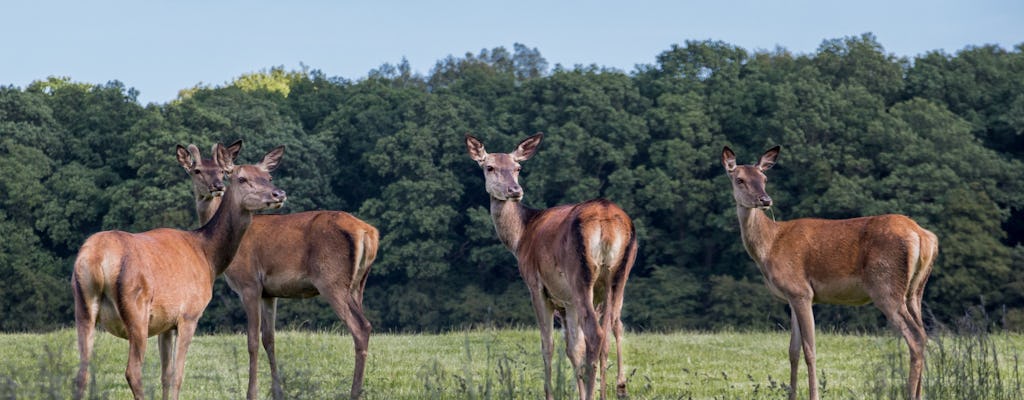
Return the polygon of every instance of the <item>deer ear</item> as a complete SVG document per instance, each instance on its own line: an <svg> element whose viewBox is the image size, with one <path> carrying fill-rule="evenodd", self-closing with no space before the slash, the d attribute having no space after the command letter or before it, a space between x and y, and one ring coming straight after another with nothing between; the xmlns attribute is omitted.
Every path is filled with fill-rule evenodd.
<svg viewBox="0 0 1024 400"><path fill-rule="evenodd" d="M231 144L224 148L225 156L233 163L237 158L241 150L242 146L242 141L240 138Z"/></svg>
<svg viewBox="0 0 1024 400"><path fill-rule="evenodd" d="M235 165L231 156L227 151L226 147L219 143L218 143L213 146L213 154L214 160L221 169L226 173L231 174L235 168Z"/></svg>
<svg viewBox="0 0 1024 400"><path fill-rule="evenodd" d="M723 166L728 174L734 171L736 167L736 157L733 151L727 146L724 146L722 154L721 159Z"/></svg>
<svg viewBox="0 0 1024 400"><path fill-rule="evenodd" d="M780 146L775 146L765 152L759 159L757 164L757 168L762 171L765 171L772 168L776 163L780 150Z"/></svg>
<svg viewBox="0 0 1024 400"><path fill-rule="evenodd" d="M257 166L261 169L266 172L270 172L276 169L280 164L284 154L285 148L284 144L269 151L263 158Z"/></svg>
<svg viewBox="0 0 1024 400"><path fill-rule="evenodd" d="M180 144L176 146L176 154L177 160L182 167L187 171L191 173L192 169L195 167L197 160L193 159L191 155L187 149Z"/></svg>
<svg viewBox="0 0 1024 400"><path fill-rule="evenodd" d="M467 134L465 137L465 141L469 155L471 158L481 164L486 160L487 153L482 142L476 138L471 135Z"/></svg>
<svg viewBox="0 0 1024 400"><path fill-rule="evenodd" d="M515 161L525 161L532 157L536 152L543 137L543 133L538 133L522 141L511 155Z"/></svg>

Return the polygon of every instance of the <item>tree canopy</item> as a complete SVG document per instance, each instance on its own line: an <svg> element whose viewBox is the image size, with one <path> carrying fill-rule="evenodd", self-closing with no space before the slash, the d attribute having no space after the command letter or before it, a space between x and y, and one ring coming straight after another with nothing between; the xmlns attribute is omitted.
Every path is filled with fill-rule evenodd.
<svg viewBox="0 0 1024 400"><path fill-rule="evenodd" d="M816 53L795 55L783 49L753 52L719 41L691 41L674 45L630 73L594 66L550 67L537 49L518 44L440 60L426 77L412 72L407 62L383 65L357 80L326 76L318 70L287 71L279 67L241 76L226 85L189 88L168 104L139 105L136 92L118 81L97 85L50 77L23 88L0 86L0 278L0 331L44 330L71 325L74 316L68 279L78 247L92 232L114 229L136 232L158 227L197 228L188 178L175 163L174 145L194 143L204 149L243 138L242 161L252 161L268 149L284 143L288 151L274 183L290 193L284 212L329 209L348 211L381 230L381 248L367 285L364 305L377 331L435 331L481 324L502 326L534 323L532 312L513 257L496 239L480 168L467 157L463 137L467 132L484 140L493 151L511 151L518 141L538 131L547 134L538 155L522 165L526 204L538 208L602 197L618 203L635 219L641 250L626 291L623 321L632 329L647 330L786 327L786 305L771 298L740 241L735 206L718 156L728 144L748 163L774 144L784 149L767 188L775 200L774 217L784 220L806 217L841 218L889 213L906 214L940 237L940 254L924 296L931 324L942 324L981 306L1005 328L1024 328L1024 47L971 46L952 54L932 52L911 58L888 54L872 34L823 41ZM279 325L324 328L341 324L323 301L282 300ZM220 281L201 330L241 330L245 320L237 297ZM819 326L866 330L885 327L884 318L874 308L817 307Z"/></svg>

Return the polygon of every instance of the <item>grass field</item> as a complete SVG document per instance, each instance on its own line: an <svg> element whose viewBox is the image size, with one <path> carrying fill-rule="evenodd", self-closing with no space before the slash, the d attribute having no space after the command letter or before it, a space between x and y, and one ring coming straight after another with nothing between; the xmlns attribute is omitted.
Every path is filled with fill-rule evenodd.
<svg viewBox="0 0 1024 400"><path fill-rule="evenodd" d="M501 330L484 329L435 335L377 334L372 337L363 396L368 399L530 399L543 398L539 335L535 329ZM765 333L626 333L624 347L632 399L785 399L788 382L788 332ZM949 398L1021 399L1021 357L1024 353L1024 335L1001 334L978 337L932 335L924 390L928 399ZM894 335L850 335L821 333L817 340L819 375L824 399L862 399L899 398L904 384L906 365L905 346ZM69 329L45 334L0 334L0 399L69 399L78 356L74 331ZM306 332L286 331L277 333L277 347L288 397L305 400L347 397L352 367L352 339L343 332ZM198 336L190 347L181 399L244 399L248 368L244 334ZM102 332L98 336L92 371L96 390L91 397L115 399L131 398L124 376L127 342ZM143 378L148 398L159 398L159 363L155 339L149 340ZM564 399L575 397L569 365L559 348L556 388ZM269 394L269 376L265 359L261 359L260 389ZM805 367L801 365L800 395L806 397ZM614 380L614 366L607 376Z"/></svg>

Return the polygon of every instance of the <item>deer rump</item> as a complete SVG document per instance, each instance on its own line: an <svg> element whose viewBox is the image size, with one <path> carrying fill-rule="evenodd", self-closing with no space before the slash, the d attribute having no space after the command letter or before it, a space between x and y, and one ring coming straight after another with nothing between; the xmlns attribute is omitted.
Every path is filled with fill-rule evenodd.
<svg viewBox="0 0 1024 400"><path fill-rule="evenodd" d="M534 234L524 236L517 252L522 276L529 284L542 282L547 299L558 309L572 308L572 302L580 288L593 289L592 298L595 305L604 302L608 282L623 282L628 275L632 259L635 255L636 239L634 227L626 214L612 202L602 199L595 199L583 203L559 206L539 212L527 223L526 230Z"/></svg>
<svg viewBox="0 0 1024 400"><path fill-rule="evenodd" d="M154 336L175 328L182 317L198 317L182 315L187 312L177 298L197 299L198 303L207 304L212 298L213 274L207 269L177 268L178 265L202 265L208 262L202 250L191 240L194 233L168 229L157 229L135 234L122 231L105 231L92 235L81 247L80 253L87 256L77 262L100 268L77 268L73 277L75 294L82 299L99 297L97 321L99 326L113 335L124 339L128 338L123 312L130 303L142 305L133 309L149 309L148 337ZM159 286L163 282L191 282L197 285L182 285L174 291L153 291L148 289ZM95 307L96 303L76 302L79 307ZM141 297L150 293L153 297Z"/></svg>

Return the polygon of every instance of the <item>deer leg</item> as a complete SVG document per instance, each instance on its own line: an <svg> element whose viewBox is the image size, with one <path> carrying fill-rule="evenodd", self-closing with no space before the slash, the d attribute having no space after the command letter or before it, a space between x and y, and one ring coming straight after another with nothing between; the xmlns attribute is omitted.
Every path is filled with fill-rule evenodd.
<svg viewBox="0 0 1024 400"><path fill-rule="evenodd" d="M912 329L913 336L919 343L920 362L921 366L916 375L917 376L916 383L911 382L913 395L911 399L919 399L923 397L923 367L926 353L927 339L927 332L923 321L922 306L924 283L923 280L913 293L908 305L910 313L913 318L913 324L908 323ZM905 336L908 341L908 348L910 342L909 337ZM913 361L913 353L911 358Z"/></svg>
<svg viewBox="0 0 1024 400"><path fill-rule="evenodd" d="M267 355L271 373L272 385L272 395L275 400L284 399L283 390L281 383L275 349L275 333L276 311L277 298L272 297L270 298L262 298L260 306L260 329L263 347Z"/></svg>
<svg viewBox="0 0 1024 400"><path fill-rule="evenodd" d="M172 367L175 352L174 348L176 340L176 333L174 329L159 334L158 345L161 364L161 385L163 398L168 398L169 393L169 389L174 379L174 371Z"/></svg>
<svg viewBox="0 0 1024 400"><path fill-rule="evenodd" d="M552 357L554 345L553 340L553 330L554 308L546 298L542 294L543 288L538 288L530 287L532 303L538 323L541 339L541 347L544 370L544 391L546 400L554 400L551 382L552 370ZM563 328L567 325L563 322Z"/></svg>
<svg viewBox="0 0 1024 400"><path fill-rule="evenodd" d="M798 391L797 380L800 361L801 345L802 345L799 324L796 313L791 306L791 335L789 347L790 377L789 400L796 400Z"/></svg>
<svg viewBox="0 0 1024 400"><path fill-rule="evenodd" d="M75 306L75 317L80 360L78 372L75 383L74 400L84 399L85 392L89 379L89 366L94 344L97 318L99 307L99 299L95 298L86 299L76 278L73 282L73 294Z"/></svg>
<svg viewBox="0 0 1024 400"><path fill-rule="evenodd" d="M905 303L876 302L876 304L883 312L894 327L903 337L908 345L910 360L908 381L906 390L908 398L916 400L921 398L921 380L923 372L925 343L927 339L923 326L918 325L916 318L909 310Z"/></svg>
<svg viewBox="0 0 1024 400"><path fill-rule="evenodd" d="M145 398L142 382L142 367L144 359L147 342L147 326L138 324L133 326L129 325L130 321L125 321L128 336L129 346L127 368L126 366L125 376L133 395L136 400ZM148 320L148 317L142 320Z"/></svg>
<svg viewBox="0 0 1024 400"><path fill-rule="evenodd" d="M623 333L623 326L620 317L620 312L616 312L613 318L613 323L612 330L614 334L617 358L617 368L616 391L617 398L623 399L628 398L627 382L625 374L625 369L622 350L621 341Z"/></svg>
<svg viewBox="0 0 1024 400"><path fill-rule="evenodd" d="M815 349L815 326L813 314L811 296L803 298L790 299L790 304L792 311L796 317L800 333L801 345L808 371L809 397L812 400L819 400L816 372Z"/></svg>
<svg viewBox="0 0 1024 400"><path fill-rule="evenodd" d="M586 345L583 331L580 326L579 316L573 307L567 307L565 310L564 324L563 328L566 342L566 354L573 368L577 390L581 399L585 398L586 393L585 378L586 375L584 362L586 350Z"/></svg>
<svg viewBox="0 0 1024 400"><path fill-rule="evenodd" d="M364 378L365 364L368 353L369 338L372 328L356 298L347 293L326 288L320 288L321 294L325 297L340 319L345 322L352 336L354 344L354 370L350 398L357 399L361 397Z"/></svg>
<svg viewBox="0 0 1024 400"><path fill-rule="evenodd" d="M626 276L624 273L621 279L617 276L613 279L608 291L608 297L605 304L606 310L605 318L610 320L611 328L615 341L617 360L617 369L616 394L618 398L628 398L627 384L624 367L624 362L622 353L621 340L623 333L623 328L621 320L621 310L623 305L624 291L626 280ZM602 391L604 387L602 383Z"/></svg>
<svg viewBox="0 0 1024 400"><path fill-rule="evenodd" d="M179 321L177 330L178 336L175 350L174 351L174 361L172 374L174 378L172 383L170 399L177 399L179 394L184 375L184 368L187 352L195 332L197 325L199 314L191 318L186 318Z"/></svg>
<svg viewBox="0 0 1024 400"><path fill-rule="evenodd" d="M258 389L258 354L262 315L260 296L259 290L248 289L239 291L240 296L247 319L247 350L249 357L249 377L246 398L252 400L259 398Z"/></svg>

